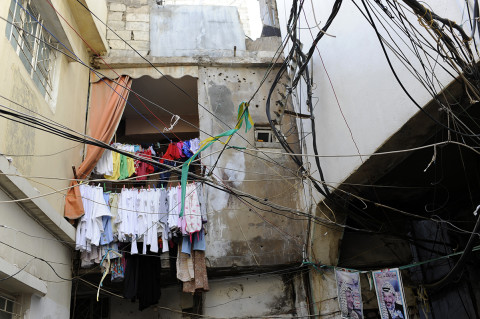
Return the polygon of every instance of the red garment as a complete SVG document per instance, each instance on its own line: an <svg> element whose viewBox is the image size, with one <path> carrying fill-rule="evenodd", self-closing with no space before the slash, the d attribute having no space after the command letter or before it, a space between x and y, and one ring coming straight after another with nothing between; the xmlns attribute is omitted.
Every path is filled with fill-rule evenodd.
<svg viewBox="0 0 480 319"><path fill-rule="evenodd" d="M163 158L167 160L177 160L181 158L181 154L182 154L180 150L177 146L176 144L172 143L168 146L167 150L164 155Z"/></svg>
<svg viewBox="0 0 480 319"><path fill-rule="evenodd" d="M144 175L150 174L154 172L154 166L150 164L137 160L135 161L135 165L136 169L135 172L137 176L136 180L145 180L148 178ZM142 151L136 152L136 155L138 155L146 159L147 159L151 160L152 156L151 149L147 149Z"/></svg>

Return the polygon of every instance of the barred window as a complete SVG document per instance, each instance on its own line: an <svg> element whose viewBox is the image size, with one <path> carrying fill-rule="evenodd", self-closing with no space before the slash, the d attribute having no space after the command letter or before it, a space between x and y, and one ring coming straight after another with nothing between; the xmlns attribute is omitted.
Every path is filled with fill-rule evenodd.
<svg viewBox="0 0 480 319"><path fill-rule="evenodd" d="M21 309L21 305L15 301L15 299L11 297L7 297L3 295L0 295L0 319L9 319L20 318Z"/></svg>
<svg viewBox="0 0 480 319"><path fill-rule="evenodd" d="M42 27L37 21L43 24L42 18L35 8L32 0L11 0L10 8L8 14L8 21L6 29L6 35L33 81L40 92L45 98L48 103L53 99L51 95L53 90L52 85L53 70L55 66L56 55L55 52L49 45L56 45L52 38Z"/></svg>

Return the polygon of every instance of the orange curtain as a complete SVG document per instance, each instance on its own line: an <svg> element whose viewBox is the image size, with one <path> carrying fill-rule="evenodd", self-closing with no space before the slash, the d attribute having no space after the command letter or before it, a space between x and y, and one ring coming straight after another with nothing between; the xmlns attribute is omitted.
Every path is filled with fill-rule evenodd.
<svg viewBox="0 0 480 319"><path fill-rule="evenodd" d="M128 76L121 76L116 81L117 83L107 79L92 84L90 98L89 121L87 135L103 142L110 143L115 133L123 113L128 96L132 81ZM84 210L77 181L72 181L66 197L65 203L64 216L70 219L75 219L79 218L84 214ZM86 157L77 170L77 178L82 179L87 178L94 168L104 152L104 149L93 145L87 145L87 150ZM116 83L122 84L125 88Z"/></svg>

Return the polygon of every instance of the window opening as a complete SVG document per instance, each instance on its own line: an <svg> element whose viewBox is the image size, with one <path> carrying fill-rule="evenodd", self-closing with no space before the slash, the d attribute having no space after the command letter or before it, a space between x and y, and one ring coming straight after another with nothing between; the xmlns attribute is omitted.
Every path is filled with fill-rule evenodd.
<svg viewBox="0 0 480 319"><path fill-rule="evenodd" d="M159 79L155 79L148 76L145 76L132 80L131 92L113 142L124 144L139 145L144 149L151 147L156 154L151 158L158 162L167 151L171 143L184 142L199 138L199 120L197 98L197 79L189 76L185 76L179 79L163 77ZM123 182L105 182L105 189L119 192L122 187L141 187L156 186L160 187L177 186L180 181L180 173L173 172L170 174L149 176L146 180L132 180ZM164 162L169 165L179 166L190 157L183 157L174 161ZM194 163L190 167L190 172L200 173L200 165ZM175 115L180 117L171 130L165 130L165 126L170 128L175 121ZM182 88L189 96L185 95L171 82ZM162 173L163 169L155 168L155 172ZM92 179L103 177L97 175L92 175ZM137 93L141 100L136 96L133 92Z"/></svg>
<svg viewBox="0 0 480 319"><path fill-rule="evenodd" d="M272 148L277 148L280 146L275 135L270 126L271 125L265 124L255 124L254 128L255 132L255 144L257 147Z"/></svg>
<svg viewBox="0 0 480 319"><path fill-rule="evenodd" d="M26 13L14 0L11 0L10 7L8 13L8 22L6 28L6 36L15 50L30 77L42 96L49 102L53 100L52 94L53 88L53 70L55 66L56 57L56 53L47 43L51 45L56 45L49 34L46 32L36 20L43 24L45 24L31 0L17 0L30 14Z"/></svg>

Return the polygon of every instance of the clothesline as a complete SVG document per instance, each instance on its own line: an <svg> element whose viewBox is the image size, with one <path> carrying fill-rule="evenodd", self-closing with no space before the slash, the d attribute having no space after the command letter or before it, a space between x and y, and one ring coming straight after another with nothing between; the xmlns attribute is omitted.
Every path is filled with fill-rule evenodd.
<svg viewBox="0 0 480 319"><path fill-rule="evenodd" d="M442 256L441 256L424 261L416 262L401 266L393 267L394 268L402 269L401 270L419 266L436 261L442 260L443 259L447 259L454 256L460 255L464 253L463 249L462 251L457 252ZM301 264L305 265L309 265L313 266L316 270L321 271L321 269L343 269L349 271L349 272L368 273L375 271L376 270L360 270L349 268L335 266L322 264L306 261ZM480 251L480 245L476 245L471 251ZM389 267L384 269L390 269Z"/></svg>
<svg viewBox="0 0 480 319"><path fill-rule="evenodd" d="M167 181L171 174L164 168L155 167L151 163L147 163L139 160L135 160L112 150L105 150L95 168L95 172L109 180L124 180L136 174L136 180L147 180L146 176L156 171L163 171L164 175L161 179ZM198 138L181 142L169 143L166 152L160 156L156 156L157 154L151 145L147 149L141 145L114 143L111 145L116 149L136 154L138 156L147 160L158 159L160 163L168 165L172 167L176 167L176 160L190 158L194 153L198 151L200 142Z"/></svg>

